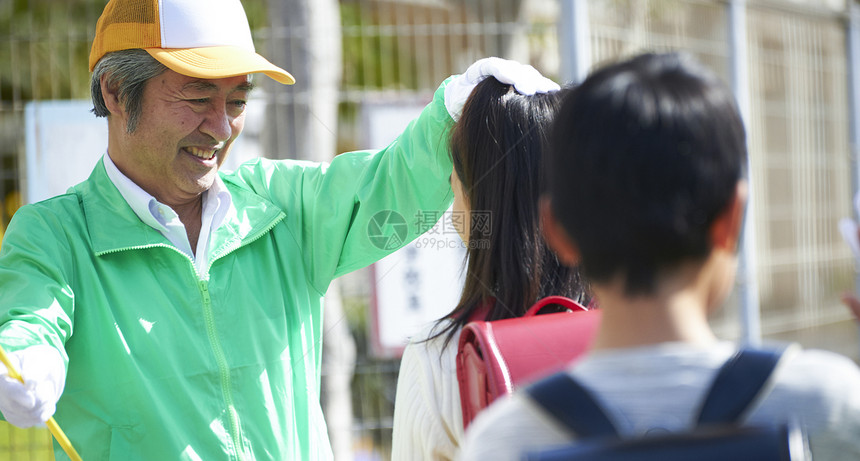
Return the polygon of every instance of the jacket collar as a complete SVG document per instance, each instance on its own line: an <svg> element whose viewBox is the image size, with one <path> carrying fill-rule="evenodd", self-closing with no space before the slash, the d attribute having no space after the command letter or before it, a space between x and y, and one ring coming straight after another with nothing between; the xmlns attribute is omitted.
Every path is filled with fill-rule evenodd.
<svg viewBox="0 0 860 461"><path fill-rule="evenodd" d="M87 223L93 249L96 255L131 249L158 246L173 246L163 235L140 220L107 176L103 162L99 161L87 180L73 187L71 191L78 195ZM224 182L232 195L232 203L221 226L212 233L209 247L210 260L257 238L269 230L286 216L282 210L262 197L229 182Z"/></svg>

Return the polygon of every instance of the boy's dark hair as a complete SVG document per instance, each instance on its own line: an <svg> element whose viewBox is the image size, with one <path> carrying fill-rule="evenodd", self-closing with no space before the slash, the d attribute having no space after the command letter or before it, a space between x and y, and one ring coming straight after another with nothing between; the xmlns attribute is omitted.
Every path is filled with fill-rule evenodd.
<svg viewBox="0 0 860 461"><path fill-rule="evenodd" d="M476 86L465 104L462 115L453 128L450 141L454 168L466 194L471 211L470 240L467 244L467 267L464 287L459 303L448 317L453 321L435 335L447 334L446 343L470 318L477 309L489 302L496 301L484 320L495 320L522 316L537 300L549 295L563 295L584 303L585 296L577 270L563 265L549 248L541 234L538 201L545 181L543 165L551 124L565 90L528 96L517 93L512 87L489 77Z"/></svg>
<svg viewBox="0 0 860 461"><path fill-rule="evenodd" d="M605 282L618 275L622 275L627 295L652 293L658 273L684 262L704 259L710 252L709 229L714 220L728 205L745 170L747 153L743 123L731 91L713 74L687 56L674 54L647 54L597 70L578 87L566 95L554 124L547 164L552 210L581 253L580 267L585 277L594 282Z"/></svg>

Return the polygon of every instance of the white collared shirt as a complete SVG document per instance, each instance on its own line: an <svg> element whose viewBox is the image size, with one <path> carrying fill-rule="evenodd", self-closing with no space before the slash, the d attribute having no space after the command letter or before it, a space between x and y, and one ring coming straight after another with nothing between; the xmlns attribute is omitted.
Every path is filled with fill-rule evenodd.
<svg viewBox="0 0 860 461"><path fill-rule="evenodd" d="M210 188L203 194L201 226L196 248L196 252L192 252L185 227L174 210L169 206L159 202L120 171L107 153L103 161L108 177L141 221L160 232L178 249L189 256L195 263L198 273L202 277L208 277L209 242L212 232L221 225L232 203L231 195L218 174Z"/></svg>

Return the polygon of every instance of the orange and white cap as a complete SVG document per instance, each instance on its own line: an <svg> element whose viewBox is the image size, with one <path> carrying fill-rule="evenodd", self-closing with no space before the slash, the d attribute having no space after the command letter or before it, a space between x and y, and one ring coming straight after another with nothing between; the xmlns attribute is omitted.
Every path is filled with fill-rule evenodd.
<svg viewBox="0 0 860 461"><path fill-rule="evenodd" d="M239 0L110 0L97 23L95 36L89 58L89 70L93 70L99 59L109 52L130 49L144 49L157 60L175 72L192 77L211 79L229 77L254 73L262 73L283 84L295 84L293 76L256 53L246 15Z"/></svg>

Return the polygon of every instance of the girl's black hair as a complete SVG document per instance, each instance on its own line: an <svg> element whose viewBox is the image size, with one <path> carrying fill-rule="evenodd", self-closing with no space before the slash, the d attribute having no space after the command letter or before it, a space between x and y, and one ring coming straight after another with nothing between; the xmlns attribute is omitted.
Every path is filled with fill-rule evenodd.
<svg viewBox="0 0 860 461"><path fill-rule="evenodd" d="M445 325L431 337L447 334L445 345L466 324L480 307L487 305L491 307L484 320L496 320L522 316L537 300L549 295L564 295L583 303L586 299L578 270L562 265L542 237L538 203L544 182L543 161L550 125L565 90L528 96L517 93L513 88L490 77L478 84L465 104L461 117L453 128L450 140L454 169L462 184L470 209L470 233L467 245L465 283L459 303L446 318L452 321L446 324L441 319L437 325Z"/></svg>

